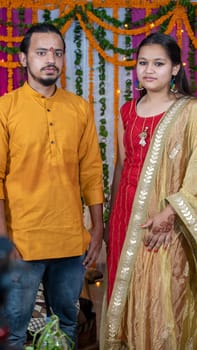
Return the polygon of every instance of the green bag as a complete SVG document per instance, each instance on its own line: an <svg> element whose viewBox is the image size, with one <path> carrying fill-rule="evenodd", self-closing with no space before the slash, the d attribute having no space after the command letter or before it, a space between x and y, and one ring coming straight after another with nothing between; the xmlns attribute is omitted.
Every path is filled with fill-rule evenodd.
<svg viewBox="0 0 197 350"><path fill-rule="evenodd" d="M59 320L58 316L53 314L50 318L49 322L43 327L34 333L32 345L30 345L26 346L25 350L73 350L74 348L74 342L64 333L62 331L59 327Z"/></svg>

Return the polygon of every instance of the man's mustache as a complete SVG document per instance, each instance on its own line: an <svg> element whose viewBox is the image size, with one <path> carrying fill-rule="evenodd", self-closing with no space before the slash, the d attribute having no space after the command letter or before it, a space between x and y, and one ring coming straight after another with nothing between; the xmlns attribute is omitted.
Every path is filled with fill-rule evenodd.
<svg viewBox="0 0 197 350"><path fill-rule="evenodd" d="M49 68L54 68L58 73L59 71L58 67L54 66L56 65L50 64L46 66L42 68L41 67L41 71L42 71Z"/></svg>

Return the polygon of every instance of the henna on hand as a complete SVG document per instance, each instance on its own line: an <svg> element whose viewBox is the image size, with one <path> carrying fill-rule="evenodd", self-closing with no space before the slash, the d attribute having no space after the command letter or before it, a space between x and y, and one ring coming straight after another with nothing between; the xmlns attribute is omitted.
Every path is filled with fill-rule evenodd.
<svg viewBox="0 0 197 350"><path fill-rule="evenodd" d="M161 222L159 226L156 226L152 228L152 233L154 234L163 233L161 232L167 233L171 231L174 225L175 218L175 214L171 214L167 219L167 221L165 221Z"/></svg>

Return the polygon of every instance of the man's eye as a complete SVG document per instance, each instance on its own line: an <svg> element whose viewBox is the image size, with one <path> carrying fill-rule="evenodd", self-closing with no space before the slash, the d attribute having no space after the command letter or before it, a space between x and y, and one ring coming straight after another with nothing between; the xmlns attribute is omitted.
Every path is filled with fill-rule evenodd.
<svg viewBox="0 0 197 350"><path fill-rule="evenodd" d="M45 56L46 54L46 52L44 51L37 51L37 55L40 56Z"/></svg>
<svg viewBox="0 0 197 350"><path fill-rule="evenodd" d="M61 51L56 51L56 56L58 57L62 57L63 56L63 52Z"/></svg>

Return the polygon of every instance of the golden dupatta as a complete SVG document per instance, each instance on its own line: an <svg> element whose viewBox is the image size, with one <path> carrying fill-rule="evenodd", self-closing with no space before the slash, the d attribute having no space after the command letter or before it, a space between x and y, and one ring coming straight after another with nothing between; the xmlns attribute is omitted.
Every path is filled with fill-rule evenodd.
<svg viewBox="0 0 197 350"><path fill-rule="evenodd" d="M103 311L100 350L125 349L146 350L146 344L137 347L133 346L129 339L129 331L125 330L127 341L122 341L125 337L124 332L125 319L132 318L132 313L130 313L130 294L132 294L132 287L131 287L136 261L143 252L141 247L144 232L139 226L146 221L148 216L152 216L156 212L160 211L168 201L173 206L179 219L178 228L177 232L181 231L184 235L191 249L191 254L195 263L197 260L197 204L196 195L197 191L196 170L197 159L196 152L197 143L196 139L197 131L197 104L195 100L187 97L183 97L175 102L165 114L155 131L143 168L136 194L124 244L121 255L111 298L106 313ZM174 179L177 177L172 175L172 187L170 187L168 179L171 165L169 164L179 157L178 163L180 170L179 179ZM166 342L165 350L174 350L179 348L176 345L176 335L172 333L171 339ZM167 255L158 253L158 257L162 268L161 259L168 261ZM192 190L191 179L196 189ZM169 275L167 284L170 286L170 277ZM188 166L189 167L184 175L184 169ZM179 122L182 127L182 131L179 130ZM104 305L103 309L105 311L106 303L104 299ZM186 141L185 131L189 139ZM180 179L184 179L183 187ZM188 349L195 349L188 345ZM170 319L170 315L167 315L167 319ZM187 340L181 343L186 344ZM160 350L159 346L155 350ZM184 350L187 347L179 349Z"/></svg>

